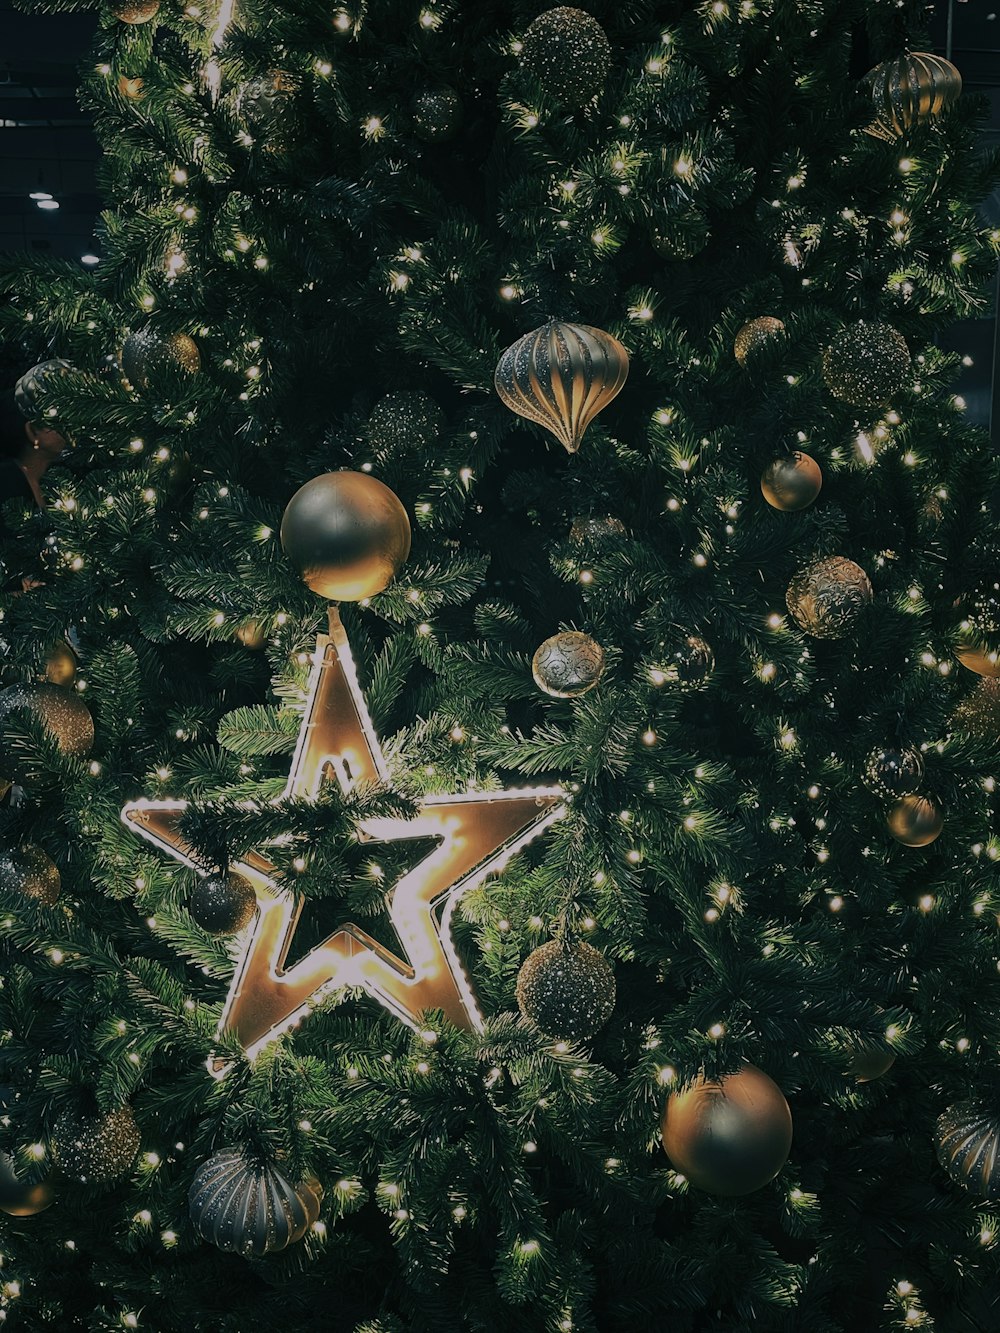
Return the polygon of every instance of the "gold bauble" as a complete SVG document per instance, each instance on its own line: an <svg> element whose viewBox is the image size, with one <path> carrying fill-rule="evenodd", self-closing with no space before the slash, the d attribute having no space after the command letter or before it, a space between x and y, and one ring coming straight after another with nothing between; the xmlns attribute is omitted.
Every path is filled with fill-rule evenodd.
<svg viewBox="0 0 1000 1333"><path fill-rule="evenodd" d="M197 345L189 335L180 332L164 333L148 325L128 335L123 346L121 360L122 373L135 389L148 387L150 374L169 368L193 375L199 373L201 366L201 356Z"/></svg>
<svg viewBox="0 0 1000 1333"><path fill-rule="evenodd" d="M141 100L144 96L144 80L140 77L131 77L123 74L119 76L118 87L121 94L129 100Z"/></svg>
<svg viewBox="0 0 1000 1333"><path fill-rule="evenodd" d="M793 619L802 630L818 638L841 638L848 633L860 612L871 602L873 594L871 584L865 571L853 561L838 555L818 560L795 575L789 585L786 596L786 604Z"/></svg>
<svg viewBox="0 0 1000 1333"><path fill-rule="evenodd" d="M18 1178L11 1158L5 1153L0 1155L0 1211L12 1217L28 1217L36 1215L50 1206L55 1197L55 1192L51 1184L46 1180L34 1183L25 1182Z"/></svg>
<svg viewBox="0 0 1000 1333"><path fill-rule="evenodd" d="M590 636L580 631L563 631L545 640L537 649L532 659L532 673L536 685L548 695L559 698L573 698L581 696L596 686L600 680L605 666L604 649Z"/></svg>
<svg viewBox="0 0 1000 1333"><path fill-rule="evenodd" d="M518 340L503 353L497 366L494 381L498 395L510 410L540 425L553 433L570 453L575 453L590 422L614 399L624 385L629 371L629 356L623 345L610 334L591 326L553 320Z"/></svg>
<svg viewBox="0 0 1000 1333"><path fill-rule="evenodd" d="M24 710L35 714L54 738L63 753L83 757L91 751L95 737L93 719L87 707L77 693L63 687L45 682L36 684L17 684L0 691L0 735L6 749L5 725L11 713Z"/></svg>
<svg viewBox="0 0 1000 1333"><path fill-rule="evenodd" d="M107 7L110 13L118 20L130 25L140 25L151 21L157 14L160 6L158 0L107 0Z"/></svg>
<svg viewBox="0 0 1000 1333"><path fill-rule="evenodd" d="M43 849L33 844L27 844L21 847L9 850L0 850L0 889L34 899L49 907L57 902L61 887L61 877L58 868Z"/></svg>
<svg viewBox="0 0 1000 1333"><path fill-rule="evenodd" d="M735 359L744 367L750 358L769 344L779 335L784 332L785 326L781 319L771 316L759 316L745 323L736 334L733 348Z"/></svg>
<svg viewBox="0 0 1000 1333"><path fill-rule="evenodd" d="M995 1109L972 1101L964 1101L947 1110L938 1118L936 1136L939 1160L950 1176L980 1198L995 1200L1000 1199L1000 1117Z"/></svg>
<svg viewBox="0 0 1000 1333"><path fill-rule="evenodd" d="M769 505L776 509L787 512L795 512L806 508L814 502L820 493L823 479L821 469L812 457L799 450L775 459L764 469L760 483L762 494Z"/></svg>
<svg viewBox="0 0 1000 1333"><path fill-rule="evenodd" d="M955 651L956 658L963 666L981 676L992 678L1000 677L1000 655L997 651L972 643L965 643L958 646Z"/></svg>
<svg viewBox="0 0 1000 1333"><path fill-rule="evenodd" d="M45 680L55 685L66 686L72 685L76 677L77 659L72 649L64 640L59 640L49 651L46 658L44 673Z"/></svg>
<svg viewBox="0 0 1000 1333"><path fill-rule="evenodd" d="M411 538L410 523L404 507L393 491L369 474L345 471L324 474L312 479L297 491L284 510L280 533L282 546L290 561L313 592L330 600L359 601L385 590L409 554Z"/></svg>
<svg viewBox="0 0 1000 1333"><path fill-rule="evenodd" d="M984 678L978 682L974 690L959 703L952 716L952 727L977 739L996 743L1000 741L1000 679Z"/></svg>
<svg viewBox="0 0 1000 1333"><path fill-rule="evenodd" d="M256 651L263 648L267 640L267 634L263 625L259 620L254 619L247 621L236 629L235 636L246 648Z"/></svg>
<svg viewBox="0 0 1000 1333"><path fill-rule="evenodd" d="M904 388L913 366L905 338L889 324L861 320L841 330L824 353L822 365L823 378L831 394L839 400L856 408L879 410Z"/></svg>
<svg viewBox="0 0 1000 1333"><path fill-rule="evenodd" d="M129 1172L140 1147L140 1132L130 1105L125 1103L107 1113L65 1110L57 1118L52 1127L51 1143L55 1159L62 1174L84 1184L113 1182Z"/></svg>
<svg viewBox="0 0 1000 1333"><path fill-rule="evenodd" d="M962 78L960 72L950 61L934 54L915 52L879 64L866 75L862 85L870 95L876 111L876 120L866 128L866 132L887 142L893 142L915 125L937 118L957 101L962 92Z"/></svg>
<svg viewBox="0 0 1000 1333"><path fill-rule="evenodd" d="M852 1052L850 1062L846 1072L860 1084L879 1079L892 1067L896 1059L895 1054L883 1047L872 1045L859 1048Z"/></svg>
<svg viewBox="0 0 1000 1333"><path fill-rule="evenodd" d="M566 1040L589 1040L606 1024L614 1009L616 998L616 984L612 966L600 951L585 942L556 939L540 946L530 953L519 970L516 989L517 1001L522 1014L542 1032L554 1038Z"/></svg>
<svg viewBox="0 0 1000 1333"><path fill-rule="evenodd" d="M929 845L939 836L943 827L943 819L937 807L928 798L916 795L909 795L899 799L890 807L886 817L887 827L896 840L909 847L917 848Z"/></svg>
<svg viewBox="0 0 1000 1333"><path fill-rule="evenodd" d="M748 1194L761 1188L777 1175L788 1158L792 1140L792 1119L788 1104L778 1085L759 1068L746 1063L740 1070L717 1081L700 1076L689 1089L671 1094L662 1119L662 1144L671 1162L695 1187L717 1195L732 1197Z"/></svg>

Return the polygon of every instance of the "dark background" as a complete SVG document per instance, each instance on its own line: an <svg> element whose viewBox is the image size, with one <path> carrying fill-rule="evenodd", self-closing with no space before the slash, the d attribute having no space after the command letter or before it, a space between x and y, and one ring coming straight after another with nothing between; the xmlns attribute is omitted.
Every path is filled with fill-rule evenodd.
<svg viewBox="0 0 1000 1333"><path fill-rule="evenodd" d="M77 66L86 59L97 19L94 13L41 15L20 13L6 0L0 0L0 252L26 249L82 261L101 252L93 230L101 202L94 192L94 167L99 152L86 116L78 109L75 92ZM1000 144L1000 0L939 0L933 16L934 49L954 60L961 71L966 89L989 97L992 112L984 137L989 144ZM997 283L988 316L955 326L944 341L973 361L963 371L959 389L968 403L970 419L1000 431L1000 351L997 344ZM983 204L984 220L1000 226L1000 185ZM44 209L30 195L40 192L48 193L60 207Z"/></svg>

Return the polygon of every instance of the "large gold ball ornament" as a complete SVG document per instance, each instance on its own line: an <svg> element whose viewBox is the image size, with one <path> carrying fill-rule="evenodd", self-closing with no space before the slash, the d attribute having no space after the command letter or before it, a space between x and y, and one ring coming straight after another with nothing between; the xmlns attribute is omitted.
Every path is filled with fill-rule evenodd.
<svg viewBox="0 0 1000 1333"><path fill-rule="evenodd" d="M149 22L157 15L160 5L158 0L107 0L108 11L118 20L129 25L140 25Z"/></svg>
<svg viewBox="0 0 1000 1333"><path fill-rule="evenodd" d="M552 940L531 952L519 971L516 990L518 1004L523 1015L546 1035L563 1040L584 1040L592 1037L605 1025L614 1009L616 997L616 985L612 967L601 952L583 941Z"/></svg>
<svg viewBox="0 0 1000 1333"><path fill-rule="evenodd" d="M67 687L72 685L76 677L77 663L76 655L65 640L59 640L51 647L46 656L44 675L45 680L56 685Z"/></svg>
<svg viewBox="0 0 1000 1333"><path fill-rule="evenodd" d="M963 643L956 648L955 653L957 660L969 670L984 677L993 678L1000 677L1000 654L997 650L973 643Z"/></svg>
<svg viewBox="0 0 1000 1333"><path fill-rule="evenodd" d="M41 411L40 399L50 392L58 381L77 372L75 368L67 359L53 358L37 364L20 376L16 383L14 391L15 402L25 419L30 421L36 419Z"/></svg>
<svg viewBox="0 0 1000 1333"><path fill-rule="evenodd" d="M17 684L0 691L0 743L9 754L11 715L22 710L34 714L53 737L62 753L83 757L91 751L95 737L93 719L88 709L76 692L44 681L36 684Z"/></svg>
<svg viewBox="0 0 1000 1333"><path fill-rule="evenodd" d="M549 95L557 101L573 107L581 107L602 91L610 63L611 48L604 30L593 16L577 8L562 6L541 13L524 32L520 53L520 65L535 77Z"/></svg>
<svg viewBox="0 0 1000 1333"><path fill-rule="evenodd" d="M771 316L759 316L745 323L736 334L733 347L734 356L741 366L746 366L751 358L770 344L784 332L785 326L781 319Z"/></svg>
<svg viewBox="0 0 1000 1333"><path fill-rule="evenodd" d="M910 795L901 798L892 804L886 816L887 827L892 836L903 845L913 848L925 847L935 841L943 829L943 817L934 803L926 797Z"/></svg>
<svg viewBox="0 0 1000 1333"><path fill-rule="evenodd" d="M823 478L820 467L811 456L799 450L775 459L765 468L760 481L762 494L771 507L786 512L795 512L806 508L814 502L821 491Z"/></svg>
<svg viewBox="0 0 1000 1333"><path fill-rule="evenodd" d="M576 698L586 693L599 683L605 667L605 655L602 646L588 635L578 631L563 631L545 640L537 649L532 659L532 672L535 683L545 693L558 698Z"/></svg>
<svg viewBox="0 0 1000 1333"><path fill-rule="evenodd" d="M35 1182L24 1181L17 1176L12 1159L3 1152L0 1156L0 1211L12 1217L30 1217L42 1212L51 1205L55 1197L55 1192L50 1182L46 1180Z"/></svg>
<svg viewBox="0 0 1000 1333"><path fill-rule="evenodd" d="M862 83L872 100L876 113L876 120L866 128L866 132L887 142L894 142L916 124L925 123L940 116L958 100L962 91L962 77L956 66L946 59L935 54L915 52L879 64L866 75Z"/></svg>
<svg viewBox="0 0 1000 1333"><path fill-rule="evenodd" d="M330 600L359 601L385 590L409 554L411 538L410 523L404 507L392 490L368 474L345 471L323 474L307 482L289 501L281 521L281 544L287 556L312 591Z"/></svg>
<svg viewBox="0 0 1000 1333"><path fill-rule="evenodd" d="M945 1111L937 1120L936 1137L939 1161L952 1178L979 1198L995 1200L1000 1198L1000 1116L995 1109L971 1100L962 1102Z"/></svg>
<svg viewBox="0 0 1000 1333"><path fill-rule="evenodd" d="M796 574L790 582L786 595L786 604L793 619L802 630L816 638L843 638L850 630L861 611L872 601L873 591L867 575L859 565L844 557L834 556L818 560Z"/></svg>
<svg viewBox="0 0 1000 1333"><path fill-rule="evenodd" d="M976 739L1000 744L1000 679L984 678L978 682L974 690L962 700L956 708L951 719L954 729Z"/></svg>
<svg viewBox="0 0 1000 1333"><path fill-rule="evenodd" d="M121 358L122 372L134 388L148 388L150 375L169 369L195 375L201 369L201 356L197 345L189 335L180 332L162 333L151 325L128 334L123 346Z"/></svg>
<svg viewBox="0 0 1000 1333"><path fill-rule="evenodd" d="M615 398L625 383L629 369L629 356L623 345L610 334L590 326L553 320L518 340L503 353L495 371L495 388L508 409L550 430L570 453L576 452L591 421Z"/></svg>
<svg viewBox="0 0 1000 1333"><path fill-rule="evenodd" d="M863 771L863 779L868 787L877 794L886 798L896 798L916 794L924 776L925 766L921 753L912 747L877 747L867 756Z"/></svg>
<svg viewBox="0 0 1000 1333"><path fill-rule="evenodd" d="M746 1063L740 1070L717 1081L701 1076L687 1090L671 1094L662 1119L662 1144L671 1162L695 1187L720 1196L735 1197L755 1192L776 1176L788 1158L792 1140L792 1119L789 1105L777 1084L759 1068Z"/></svg>
<svg viewBox="0 0 1000 1333"><path fill-rule="evenodd" d="M238 1253L249 1259L282 1250L301 1239L319 1216L323 1190L315 1180L294 1183L273 1163L254 1162L239 1152L224 1149L203 1162L194 1175L188 1194L189 1212L194 1228L202 1238L223 1251Z"/></svg>
<svg viewBox="0 0 1000 1333"><path fill-rule="evenodd" d="M126 1103L107 1113L98 1111L88 1112L69 1109L60 1114L53 1125L51 1139L56 1163L64 1175L81 1183L110 1183L120 1178L130 1170L140 1147L140 1133L130 1105Z"/></svg>
<svg viewBox="0 0 1000 1333"><path fill-rule="evenodd" d="M43 849L34 844L26 844L20 848L0 850L0 889L34 899L48 906L53 906L58 899L61 887L61 877L58 868Z"/></svg>
<svg viewBox="0 0 1000 1333"><path fill-rule="evenodd" d="M869 409L882 408L904 388L912 368L910 353L904 338L896 329L885 323L862 320L841 330L824 353L822 365L823 377L828 389L835 398L856 408Z"/></svg>

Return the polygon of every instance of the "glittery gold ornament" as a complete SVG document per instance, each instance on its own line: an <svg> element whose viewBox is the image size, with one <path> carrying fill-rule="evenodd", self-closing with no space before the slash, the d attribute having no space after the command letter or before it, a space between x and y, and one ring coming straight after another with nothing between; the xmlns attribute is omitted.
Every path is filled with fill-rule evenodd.
<svg viewBox="0 0 1000 1333"><path fill-rule="evenodd" d="M119 76L118 87L121 94L129 100L141 100L144 96L144 80L140 77L131 77L123 74Z"/></svg>
<svg viewBox="0 0 1000 1333"><path fill-rule="evenodd" d="M107 7L110 13L121 22L131 25L140 25L151 21L159 11L159 0L107 0Z"/></svg>
<svg viewBox="0 0 1000 1333"><path fill-rule="evenodd" d="M917 848L926 846L936 840L943 828L943 818L934 803L924 796L908 795L894 802L887 813L886 820L889 831L896 840L909 847Z"/></svg>
<svg viewBox="0 0 1000 1333"><path fill-rule="evenodd" d="M194 1175L188 1198L191 1221L200 1236L222 1250L253 1258L281 1250L298 1241L318 1218L323 1191L315 1179L294 1184L273 1164L252 1162L240 1152L220 1151L203 1163Z"/></svg>
<svg viewBox="0 0 1000 1333"><path fill-rule="evenodd" d="M671 1094L662 1119L662 1144L672 1164L697 1188L724 1197L742 1196L760 1189L777 1175L788 1158L792 1140L792 1119L788 1104L778 1085L759 1068L746 1063L740 1070L717 1081L701 1076L687 1090Z"/></svg>
<svg viewBox="0 0 1000 1333"><path fill-rule="evenodd" d="M914 52L879 64L866 75L862 85L870 95L876 111L876 120L865 129L867 133L888 142L894 142L913 126L939 117L957 101L962 92L962 78L958 69L947 59L933 54Z"/></svg>
<svg viewBox="0 0 1000 1333"><path fill-rule="evenodd" d="M377 461L400 457L407 453L421 454L431 449L445 428L445 417L439 405L427 394L420 390L404 390L384 395L375 405L369 416L365 434Z"/></svg>
<svg viewBox="0 0 1000 1333"><path fill-rule="evenodd" d="M529 26L524 35L520 52L520 65L534 76L552 98L569 106L580 107L600 93L608 72L611 49L604 30L593 16L577 8L561 6L542 13Z"/></svg>
<svg viewBox="0 0 1000 1333"><path fill-rule="evenodd" d="M290 561L313 592L332 600L358 601L373 596L388 586L409 554L411 533L408 515L395 493L369 474L345 471L324 474L312 479L297 491L284 510L280 533L282 546Z"/></svg>
<svg viewBox="0 0 1000 1333"><path fill-rule="evenodd" d="M627 534L627 529L620 519L612 515L597 515L593 516L577 516L572 521L569 534L570 541L575 545L596 551L613 545Z"/></svg>
<svg viewBox="0 0 1000 1333"><path fill-rule="evenodd" d="M453 88L442 86L419 91L414 97L411 105L414 129L419 138L428 143L446 142L454 137L461 126L463 115L462 103L458 94Z"/></svg>
<svg viewBox="0 0 1000 1333"><path fill-rule="evenodd" d="M12 1159L6 1153L0 1153L0 1211L12 1217L29 1217L39 1214L51 1205L55 1197L55 1191L47 1179L34 1182L23 1180L17 1176Z"/></svg>
<svg viewBox="0 0 1000 1333"><path fill-rule="evenodd" d="M54 738L63 753L82 757L91 751L95 737L93 718L78 694L63 687L43 682L36 684L17 684L0 691L0 744L9 751L10 746L8 725L12 714L22 710L35 714Z"/></svg>
<svg viewBox="0 0 1000 1333"><path fill-rule="evenodd" d="M57 685L67 687L72 685L76 677L77 661L76 655L65 640L58 640L47 653L44 670L45 681Z"/></svg>
<svg viewBox="0 0 1000 1333"><path fill-rule="evenodd" d="M957 706L952 716L952 724L955 729L980 740L1000 743L1000 679L983 678L976 686Z"/></svg>
<svg viewBox="0 0 1000 1333"><path fill-rule="evenodd" d="M994 1109L970 1100L958 1103L943 1113L937 1121L936 1136L939 1161L951 1177L981 1199L1000 1199L1000 1117Z"/></svg>
<svg viewBox="0 0 1000 1333"><path fill-rule="evenodd" d="M616 997L616 985L612 967L601 952L583 941L568 941L560 939L550 941L530 953L518 973L516 992L521 1013L546 1035L565 1040L590 1039L608 1021L614 1008Z"/></svg>
<svg viewBox="0 0 1000 1333"><path fill-rule="evenodd" d="M895 1054L885 1048L874 1045L865 1045L852 1052L850 1063L846 1072L860 1084L879 1079L892 1067L896 1059Z"/></svg>
<svg viewBox="0 0 1000 1333"><path fill-rule="evenodd" d="M265 152L273 153L285 151L294 141L298 126L296 99L301 87L299 79L288 71L273 69L252 78L242 85L237 96L237 111Z"/></svg>
<svg viewBox="0 0 1000 1333"><path fill-rule="evenodd" d="M860 613L872 601L873 591L866 572L853 561L839 556L819 559L796 574L790 582L786 595L786 602L789 612L799 628L817 638L841 638L847 634Z"/></svg>
<svg viewBox="0 0 1000 1333"><path fill-rule="evenodd" d="M776 509L787 512L796 512L808 507L817 499L822 486L822 473L818 465L812 457L800 451L795 451L773 460L764 470L760 483L762 494L769 505Z"/></svg>
<svg viewBox="0 0 1000 1333"><path fill-rule="evenodd" d="M888 798L914 795L918 790L925 771L924 761L919 751L911 747L878 747L869 754L864 765L863 778L867 786L879 795Z"/></svg>
<svg viewBox="0 0 1000 1333"><path fill-rule="evenodd" d="M736 334L733 347L734 355L739 364L745 366L751 357L774 342L776 338L784 332L785 326L781 319L771 316L759 316L745 323Z"/></svg>
<svg viewBox="0 0 1000 1333"><path fill-rule="evenodd" d="M241 874L231 871L202 877L191 893L188 909L196 922L209 933L219 936L238 933L253 919L256 909L256 894L252 884Z"/></svg>
<svg viewBox="0 0 1000 1333"><path fill-rule="evenodd" d="M17 893L36 900L47 906L53 906L58 899L61 886L61 877L58 868L43 849L34 844L26 844L20 848L0 850L0 889L6 892Z"/></svg>
<svg viewBox="0 0 1000 1333"><path fill-rule="evenodd" d="M835 398L856 408L875 409L883 407L904 388L912 366L909 350L903 336L889 324L862 320L841 330L824 353L822 366L823 376L828 389Z"/></svg>
<svg viewBox="0 0 1000 1333"><path fill-rule="evenodd" d="M191 337L181 332L164 333L150 325L129 334L123 346L121 360L123 373L133 387L139 389L148 387L150 374L169 368L196 375L201 367L201 356L197 345Z"/></svg>
<svg viewBox="0 0 1000 1333"><path fill-rule="evenodd" d="M536 685L547 694L559 698L579 697L597 685L604 671L605 655L601 646L587 634L577 631L565 631L549 637L537 648L532 661L532 672Z"/></svg>
<svg viewBox="0 0 1000 1333"><path fill-rule="evenodd" d="M55 1121L52 1131L52 1147L57 1164L62 1174L81 1183L110 1183L120 1178L130 1170L140 1147L140 1134L130 1105L126 1103L108 1113L86 1112L70 1109L62 1112Z"/></svg>
<svg viewBox="0 0 1000 1333"><path fill-rule="evenodd" d="M30 421L35 419L41 411L40 399L51 391L57 381L76 373L75 367L67 360L60 358L53 358L37 364L21 375L15 386L14 393L15 402L25 419Z"/></svg>

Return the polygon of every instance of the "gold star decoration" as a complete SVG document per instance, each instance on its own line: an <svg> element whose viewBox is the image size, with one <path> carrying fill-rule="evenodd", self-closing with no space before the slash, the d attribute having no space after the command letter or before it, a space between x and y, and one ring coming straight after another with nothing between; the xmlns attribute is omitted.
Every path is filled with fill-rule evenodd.
<svg viewBox="0 0 1000 1333"><path fill-rule="evenodd" d="M220 1023L219 1034L235 1033L250 1059L309 1012L325 992L345 987L361 987L405 1023L418 1028L425 1012L440 1009L453 1024L471 1030L483 1026L476 999L453 942L450 920L460 899L564 813L564 792L558 787L425 796L413 819L381 817L362 820L356 829L360 839L384 842L430 838L434 848L386 893L386 913L401 945L401 958L354 923L345 923L288 970L285 964L305 900L285 886L264 852L254 851L234 865L255 887L258 912L240 940L238 961ZM303 718L284 795L313 800L331 775L346 794L360 782L389 782L389 772L361 691L347 637L335 607L329 608L329 634L318 636ZM181 800L136 800L122 808L123 823L170 856L204 874L210 873L183 837L180 824L188 802Z"/></svg>

